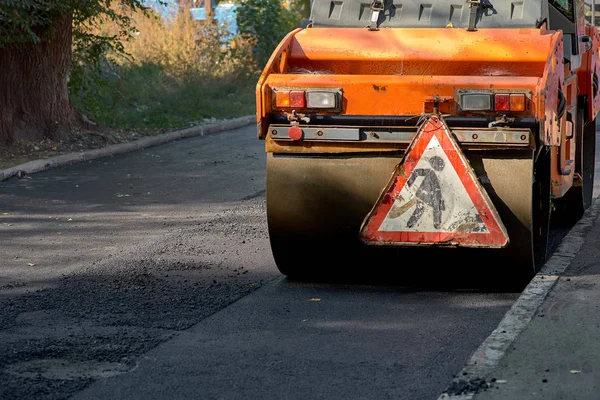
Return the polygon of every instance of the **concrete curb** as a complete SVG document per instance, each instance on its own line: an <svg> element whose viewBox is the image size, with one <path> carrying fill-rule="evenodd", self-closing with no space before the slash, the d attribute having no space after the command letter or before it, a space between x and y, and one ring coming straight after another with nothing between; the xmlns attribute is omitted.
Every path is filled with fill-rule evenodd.
<svg viewBox="0 0 600 400"><path fill-rule="evenodd" d="M159 135L140 139L130 142L113 145L102 148L86 151L61 155L45 159L36 160L21 164L4 170L0 170L0 182L8 179L19 174L31 174L37 172L64 165L86 161L108 156L125 153L182 139L206 135L234 129L249 125L255 122L255 115L249 115L229 120L210 124L196 126Z"/></svg>
<svg viewBox="0 0 600 400"><path fill-rule="evenodd" d="M537 311L565 271L571 264L584 244L587 234L594 224L600 214L600 197L595 199L593 205L586 210L583 216L564 238L551 257L529 283L496 328L484 341L472 355L470 359L461 371L455 377L444 393L439 396L437 400L472 400L479 392L478 383L487 381L492 375L502 359L507 353L519 336L527 327ZM461 389L458 394L448 393L453 387Z"/></svg>

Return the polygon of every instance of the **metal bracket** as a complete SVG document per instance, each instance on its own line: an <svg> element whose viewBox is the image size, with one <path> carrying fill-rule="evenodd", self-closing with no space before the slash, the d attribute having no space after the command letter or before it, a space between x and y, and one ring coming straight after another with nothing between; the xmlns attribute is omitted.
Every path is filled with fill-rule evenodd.
<svg viewBox="0 0 600 400"><path fill-rule="evenodd" d="M286 113L287 120L292 123L299 123L300 121L308 123L310 122L310 117L309 117L304 114L296 113L296 111L292 109L292 113Z"/></svg>
<svg viewBox="0 0 600 400"><path fill-rule="evenodd" d="M505 116L507 115L502 115L502 116L496 119L496 121L490 122L488 125L489 129L497 126L503 126L508 125L514 123L515 119L516 118L510 117Z"/></svg>
<svg viewBox="0 0 600 400"><path fill-rule="evenodd" d="M568 159L563 160L562 149L563 148L559 148L557 154L558 152L558 171L560 175L566 176L571 174L572 170L567 168L573 164L574 160ZM568 140L573 139L574 135L575 125L574 126L573 116L571 112L567 111L567 123L571 123L572 133L570 136L566 136L565 139ZM565 168L562 167L564 163Z"/></svg>
<svg viewBox="0 0 600 400"><path fill-rule="evenodd" d="M558 153L559 159L557 165L558 163L558 171L560 175L565 176L570 175L572 171L571 169L564 168L562 167L563 161L560 149L559 149ZM566 168L567 167L573 164L573 160L564 160L564 164Z"/></svg>
<svg viewBox="0 0 600 400"><path fill-rule="evenodd" d="M378 25L379 16L380 12L384 10L384 0L374 0L371 5L371 13L370 22L368 28L371 31L375 31L379 30Z"/></svg>
<svg viewBox="0 0 600 400"><path fill-rule="evenodd" d="M490 9L494 8L490 1L491 0L466 0L466 2L470 7L470 11L468 31L477 31L476 25L478 12L481 10Z"/></svg>
<svg viewBox="0 0 600 400"><path fill-rule="evenodd" d="M573 139L575 132L575 126L573 118L573 113L569 111L567 111L566 121L571 124L571 135L567 135L564 139L569 140ZM579 127L576 128L579 129Z"/></svg>
<svg viewBox="0 0 600 400"><path fill-rule="evenodd" d="M586 52L592 49L593 45L593 41L591 37L587 35L579 35L578 39L580 43L584 43L585 47L585 52Z"/></svg>
<svg viewBox="0 0 600 400"><path fill-rule="evenodd" d="M467 30L470 31L477 31L476 24L477 14L479 9L480 3L481 5L480 0L467 0L466 2L468 3L470 8L469 25Z"/></svg>

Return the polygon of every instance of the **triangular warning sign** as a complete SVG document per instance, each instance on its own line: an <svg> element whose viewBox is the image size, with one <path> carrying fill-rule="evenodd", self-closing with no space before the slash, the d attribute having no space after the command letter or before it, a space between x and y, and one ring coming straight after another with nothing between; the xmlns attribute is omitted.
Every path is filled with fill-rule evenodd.
<svg viewBox="0 0 600 400"><path fill-rule="evenodd" d="M361 240L369 244L392 245L447 245L471 247L486 247L499 248L508 245L508 236L496 210L443 119L437 115L432 115L421 126L406 152L402 161L396 168L388 184L361 227Z"/></svg>

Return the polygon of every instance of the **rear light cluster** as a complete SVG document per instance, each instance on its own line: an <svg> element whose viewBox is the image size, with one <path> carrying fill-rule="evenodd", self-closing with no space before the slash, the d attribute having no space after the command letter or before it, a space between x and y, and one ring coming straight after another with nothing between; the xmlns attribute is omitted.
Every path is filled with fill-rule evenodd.
<svg viewBox="0 0 600 400"><path fill-rule="evenodd" d="M299 90L291 89L273 88L273 106L278 109L307 109L330 110L339 110L341 107L341 89L313 89Z"/></svg>
<svg viewBox="0 0 600 400"><path fill-rule="evenodd" d="M460 94L460 106L463 111L500 111L504 112L509 111L517 112L526 110L527 96L523 93L484 93L469 92Z"/></svg>

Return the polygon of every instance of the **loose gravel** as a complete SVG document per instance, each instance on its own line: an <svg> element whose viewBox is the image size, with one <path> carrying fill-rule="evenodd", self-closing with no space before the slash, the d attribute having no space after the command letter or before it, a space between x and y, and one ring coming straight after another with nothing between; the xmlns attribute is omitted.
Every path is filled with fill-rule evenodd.
<svg viewBox="0 0 600 400"><path fill-rule="evenodd" d="M64 399L97 379L127 372L136 367L136 359L149 350L255 290L276 276L268 260L251 256L255 253L269 255L264 196L260 195L238 203L235 207L223 210L212 216L200 218L195 225L184 228L173 228L161 237L129 247L118 253L83 267L59 280L56 286L17 296L7 296L18 287L4 288L0 302L0 383L0 399Z"/></svg>

